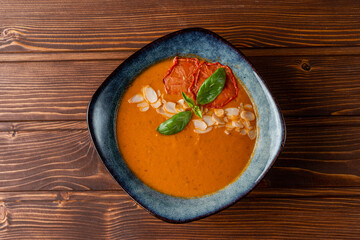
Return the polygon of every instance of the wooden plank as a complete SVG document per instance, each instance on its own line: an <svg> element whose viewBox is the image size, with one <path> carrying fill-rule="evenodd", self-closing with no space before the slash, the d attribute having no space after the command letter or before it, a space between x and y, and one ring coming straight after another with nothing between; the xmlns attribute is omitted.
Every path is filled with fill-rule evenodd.
<svg viewBox="0 0 360 240"><path fill-rule="evenodd" d="M2 93L0 97L0 121L29 120L85 120L87 105L93 93L107 76L120 64L123 60L110 60L106 61L95 61L35 62L9 62L0 64L0 89ZM357 77L360 73L360 55L350 56L294 56L254 57L250 58L255 67L268 83L285 116L310 116L315 114L320 116L337 115L360 115L360 83Z"/></svg>
<svg viewBox="0 0 360 240"><path fill-rule="evenodd" d="M0 187L1 191L28 190L77 189L75 190L104 189L118 189L119 187L105 168L91 143L87 130L55 131L19 131L15 129L8 132L0 132Z"/></svg>
<svg viewBox="0 0 360 240"><path fill-rule="evenodd" d="M33 62L12 63L0 64L0 90L2 93L0 97L0 120L85 120L87 107L92 95L95 91L105 79L122 61L117 60L113 61L97 61L85 62L81 61L71 62L45 62L41 63Z"/></svg>
<svg viewBox="0 0 360 240"><path fill-rule="evenodd" d="M86 120L82 120L78 121L74 120L68 120L66 121L0 121L0 132L23 131L59 131L78 130L82 130L86 131L88 129ZM318 117L293 117L289 116L285 118L286 126L291 128L302 127L333 127L360 126L360 116L336 116L326 117L322 116Z"/></svg>
<svg viewBox="0 0 360 240"><path fill-rule="evenodd" d="M41 121L28 121L6 122L0 122L0 132L7 132L30 131L57 131L80 130L87 130L87 122L85 121L72 121L68 120L70 121L45 121L47 122Z"/></svg>
<svg viewBox="0 0 360 240"><path fill-rule="evenodd" d="M73 1L54 1L50 2L43 0L35 3L22 0L15 1L2 1L0 12L2 19L0 27L0 48L2 52L89 50L117 50L132 51L137 49L159 37L176 30L189 27L205 27L218 33L237 46L242 48L253 47L297 47L320 46L359 46L360 25L359 18L359 2L352 0L343 1L339 4L317 1L276 1L266 0L259 3L255 0L237 1L209 1L205 4L201 1L182 1L170 0L165 2L137 0L131 2L111 0L105 3L93 0L88 0L74 3Z"/></svg>
<svg viewBox="0 0 360 240"><path fill-rule="evenodd" d="M104 194L100 192L62 194L55 195L51 192L48 196L42 192L37 200L32 197L37 193L30 193L30 198L24 193L14 201L5 201L0 203L0 239L11 239L28 238L35 239L172 239L213 239L217 238L226 239L242 238L271 239L307 238L344 239L358 237L360 233L358 226L358 220L360 216L360 197L349 197L275 198L244 198L233 206L213 216L192 223L176 225L163 222L155 218L139 207L134 204L132 200L123 194Z"/></svg>
<svg viewBox="0 0 360 240"><path fill-rule="evenodd" d="M0 62L4 63L5 62L25 62L34 61L38 62L51 61L74 61L105 60L123 60L127 58L136 51L80 51L76 52L72 51L65 52L55 51L53 52L22 52L0 53Z"/></svg>
<svg viewBox="0 0 360 240"><path fill-rule="evenodd" d="M285 117L286 126L297 127L338 127L355 126L359 126L360 124L360 116L337 116L335 115L330 117L326 116L314 117Z"/></svg>
<svg viewBox="0 0 360 240"><path fill-rule="evenodd" d="M104 167L91 142L85 122L75 124L71 121L69 125L62 121L56 122L30 122L0 123L0 191L57 190L116 190L120 188ZM261 188L305 188L328 187L360 187L360 160L359 156L360 142L360 126L358 121L350 121L345 125L338 126L336 122L343 122L348 117L335 117L338 121L324 120L318 125L313 125L314 122L319 122L319 118L308 118L301 119L300 125L295 121L287 126L287 140L284 149L279 158L259 186ZM354 118L359 120L359 116Z"/></svg>
<svg viewBox="0 0 360 240"><path fill-rule="evenodd" d="M0 62L25 62L34 61L38 62L51 61L78 61L101 60L124 60L136 51L53 51L51 52L13 52L9 53L5 52L0 52ZM250 57L273 56L333 56L356 55L360 55L360 47L304 47L300 48L243 48L239 49L245 56Z"/></svg>
<svg viewBox="0 0 360 240"><path fill-rule="evenodd" d="M268 84L280 106L285 116L315 116L338 115L360 115L360 82L356 76L360 71L360 67L351 64L349 61L360 62L360 56L355 56L351 57L345 56L328 56L324 57L320 56L284 57L251 57L250 59L263 78Z"/></svg>
<svg viewBox="0 0 360 240"><path fill-rule="evenodd" d="M262 184L267 186L288 187L303 187L324 186L359 186L360 182L360 173L358 165L360 164L360 156L359 152L360 146L360 137L356 134L360 130L360 126L315 126L311 127L287 127L287 137L285 147L280 157L276 162L273 168L267 175L265 180Z"/></svg>
<svg viewBox="0 0 360 240"><path fill-rule="evenodd" d="M112 202L116 202L120 198L125 198L132 199L120 188L117 190L60 190L16 191L0 191L0 202L9 202L32 201L60 201L64 200L69 201L88 201L101 196ZM258 186L243 198L249 199L268 198L273 198L277 199L282 198L321 198L325 197L344 198L355 198L360 197L360 187L323 187L301 188L275 188Z"/></svg>

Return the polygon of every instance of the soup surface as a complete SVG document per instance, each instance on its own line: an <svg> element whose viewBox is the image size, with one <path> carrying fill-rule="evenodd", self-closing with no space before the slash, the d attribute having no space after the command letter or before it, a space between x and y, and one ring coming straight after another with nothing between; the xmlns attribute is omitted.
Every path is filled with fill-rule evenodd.
<svg viewBox="0 0 360 240"><path fill-rule="evenodd" d="M145 86L149 86L157 92L158 97L162 96L167 101L176 103L182 97L177 94L167 94L164 87L163 78L173 64L173 59L169 59L154 64L137 76L132 84L125 93L119 107L116 126L119 149L127 165L139 179L152 188L163 193L179 197L198 197L218 191L237 179L246 168L250 161L255 145L256 131L256 120L246 121L245 125L252 123L249 127L239 126L236 131L232 127L228 128L220 125L211 127L211 131L198 132L194 131L194 125L190 121L183 131L173 135L161 135L156 128L167 119L155 107L143 108L127 101L140 92ZM238 96L225 105L222 109L247 106L248 111L253 112L251 100L242 86L238 83ZM213 111L215 109L203 109L204 113ZM249 137L249 132L252 128L253 136ZM192 119L201 119L193 114ZM227 132L226 128L233 131Z"/></svg>

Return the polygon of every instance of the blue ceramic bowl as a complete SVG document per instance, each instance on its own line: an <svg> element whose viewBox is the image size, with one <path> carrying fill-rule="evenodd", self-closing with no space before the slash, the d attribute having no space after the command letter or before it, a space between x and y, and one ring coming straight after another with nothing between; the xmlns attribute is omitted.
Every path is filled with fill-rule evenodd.
<svg viewBox="0 0 360 240"><path fill-rule="evenodd" d="M166 221L176 223L184 223L205 217L215 213L233 204L255 187L272 165L283 147L285 140L285 127L282 115L264 82L244 56L228 42L214 33L200 28L192 28L175 32L153 42L136 52L121 64L103 83L95 93L89 104L87 118L89 130L94 144L106 167L122 188L139 204L155 216ZM116 119L119 103L127 87L131 83L135 76L150 65L163 59L175 56L187 56L192 54L208 60L229 66L237 77L241 79L250 93L253 101L257 107L258 115L257 123L258 133L256 147L250 164L246 170L236 181L224 188L212 194L197 198L179 198L164 194L150 188L138 179L126 165L118 148L116 138Z"/></svg>

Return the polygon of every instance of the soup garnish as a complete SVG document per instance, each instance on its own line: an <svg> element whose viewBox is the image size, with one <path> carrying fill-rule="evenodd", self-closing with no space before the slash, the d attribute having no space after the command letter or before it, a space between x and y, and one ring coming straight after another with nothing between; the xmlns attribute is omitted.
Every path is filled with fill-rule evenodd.
<svg viewBox="0 0 360 240"><path fill-rule="evenodd" d="M168 102L164 99L164 95L158 94L150 86L146 86L141 89L142 94L136 94L128 101L131 103L136 103L141 111L147 111L151 105L158 113L170 119L160 124L157 128L158 132L165 135L170 135L178 133L184 129L191 119L191 111L195 113L200 119L193 120L195 133L206 133L210 131L215 127L225 127L225 133L228 134L233 130L242 134L247 135L253 140L256 136L256 132L255 127L251 125L251 121L255 120L255 116L252 110L252 106L245 109L241 106L223 109L221 107L232 101L238 94L238 87L234 76L230 68L219 63L211 63L204 61L199 64L199 60L195 58L181 58L175 57L172 65L166 74L163 80L165 91L171 95L182 96L182 98L176 102ZM183 91L185 91L194 98L194 100ZM187 114L179 114L186 110Z"/></svg>
<svg viewBox="0 0 360 240"><path fill-rule="evenodd" d="M208 78L204 82L199 89L196 98L196 102L202 105L210 103L215 100L215 99L221 92L224 87L226 78L225 71L223 68L219 68ZM191 112L186 111L178 113L172 117L161 124L157 129L158 132L165 135L171 135L179 132L184 129L186 125L187 125L191 118ZM198 117L202 118L202 113L199 106L195 105L194 101L190 98L182 91L182 96L187 104Z"/></svg>
<svg viewBox="0 0 360 240"><path fill-rule="evenodd" d="M237 96L238 92L238 87L234 76L230 68L219 63L210 63L205 61L197 68L194 74L193 84L192 82L191 90L194 95L200 91L202 85L208 78L210 76L218 69L224 69L226 74L226 80L225 85L223 89L217 98L213 101L206 105L206 107L211 108L220 108L224 106L231 101Z"/></svg>

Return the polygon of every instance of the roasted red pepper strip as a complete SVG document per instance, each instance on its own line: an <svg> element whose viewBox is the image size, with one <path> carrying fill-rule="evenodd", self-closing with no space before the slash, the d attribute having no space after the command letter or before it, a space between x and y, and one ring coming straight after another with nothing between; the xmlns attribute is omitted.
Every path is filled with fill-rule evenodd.
<svg viewBox="0 0 360 240"><path fill-rule="evenodd" d="M226 80L225 85L222 91L214 101L210 103L205 105L205 107L212 108L220 108L224 106L232 100L238 95L238 90L237 81L234 76L230 68L219 63L202 62L194 74L194 80L191 86L191 90L195 98L200 87L205 80L209 77L219 68L225 68L226 76Z"/></svg>
<svg viewBox="0 0 360 240"><path fill-rule="evenodd" d="M163 81L165 88L167 94L176 94L181 95L181 92L186 92L184 93L190 92L190 88L194 80L193 75L195 71L198 67L199 63L198 59L194 58L184 58L174 57L174 63L163 78Z"/></svg>

